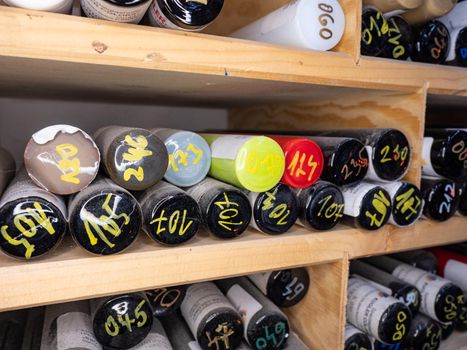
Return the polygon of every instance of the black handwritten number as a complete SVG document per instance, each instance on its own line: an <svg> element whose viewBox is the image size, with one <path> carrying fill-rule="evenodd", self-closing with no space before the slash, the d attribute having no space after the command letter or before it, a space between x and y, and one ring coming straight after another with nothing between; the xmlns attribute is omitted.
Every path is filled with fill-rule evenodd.
<svg viewBox="0 0 467 350"><path fill-rule="evenodd" d="M322 14L319 16L319 20L320 22L323 26L327 26L328 22L328 18L333 24L335 22L332 16L328 14Z"/></svg>
<svg viewBox="0 0 467 350"><path fill-rule="evenodd" d="M332 31L328 28L326 28L328 25L329 21L333 23L335 22L333 17L330 15L333 11L333 7L330 5L322 3L319 3L318 6L319 9L324 12L324 13L319 16L318 19L323 28L321 28L319 33L322 38L326 40L330 39L333 35Z"/></svg>
<svg viewBox="0 0 467 350"><path fill-rule="evenodd" d="M333 7L330 5L322 3L319 3L318 8L324 12L331 13L333 12Z"/></svg>

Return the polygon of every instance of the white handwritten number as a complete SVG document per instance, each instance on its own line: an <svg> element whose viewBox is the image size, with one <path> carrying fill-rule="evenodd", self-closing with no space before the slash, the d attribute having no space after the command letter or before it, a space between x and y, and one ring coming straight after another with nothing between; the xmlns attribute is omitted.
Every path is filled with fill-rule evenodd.
<svg viewBox="0 0 467 350"><path fill-rule="evenodd" d="M305 288L306 287L302 284L304 283L297 283L299 278L295 277L294 278L286 287L286 291L283 294L284 297L286 297L286 300L290 301L297 297Z"/></svg>
<svg viewBox="0 0 467 350"><path fill-rule="evenodd" d="M453 184L450 184L446 185L445 190L444 197L446 201L442 202L439 209L439 213L442 214L444 210L448 214L451 210L451 202L453 201L455 194L455 185Z"/></svg>

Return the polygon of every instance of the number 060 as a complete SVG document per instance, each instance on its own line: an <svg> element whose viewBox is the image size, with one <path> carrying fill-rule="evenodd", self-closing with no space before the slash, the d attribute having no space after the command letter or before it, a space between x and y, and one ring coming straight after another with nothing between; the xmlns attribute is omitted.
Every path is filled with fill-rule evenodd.
<svg viewBox="0 0 467 350"><path fill-rule="evenodd" d="M330 5L323 3L319 3L318 8L325 13L321 14L318 18L318 19L320 23L324 28L322 28L320 30L319 34L322 38L326 40L330 39L333 35L332 31L328 28L325 28L327 26L329 22L335 23L333 22L335 22L334 18L329 14L333 12L333 7Z"/></svg>

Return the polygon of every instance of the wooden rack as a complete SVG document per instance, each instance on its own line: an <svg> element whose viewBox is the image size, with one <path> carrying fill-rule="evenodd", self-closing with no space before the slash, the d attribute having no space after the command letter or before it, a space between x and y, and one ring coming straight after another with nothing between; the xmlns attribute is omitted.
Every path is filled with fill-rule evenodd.
<svg viewBox="0 0 467 350"><path fill-rule="evenodd" d="M464 106L467 101L467 69L363 57L359 56L361 0L340 0L346 15L346 35L333 52L308 51L218 36L226 34L288 2L284 0L226 0L223 13L208 30L209 35L106 22L98 20L10 8L0 6L0 95L10 97L26 97L175 104L226 108L229 112L229 127L239 129L283 129L375 127L397 127L407 134L412 144L413 158L407 179L419 184L421 177L421 144L425 122L427 102L445 106ZM251 230L234 241L222 241L203 235L182 247L168 248L158 246L143 235L134 246L122 254L103 258L90 256L67 241L46 259L26 263L0 256L0 310L6 310L226 277L289 267L308 266L312 277L312 289L306 300L288 311L293 327L313 349L339 349L343 347L348 259L358 257L431 246L467 240L466 218L456 217L444 223L423 220L404 230L389 225L376 233L340 226L330 232L314 233L298 227L283 236L267 236Z"/></svg>

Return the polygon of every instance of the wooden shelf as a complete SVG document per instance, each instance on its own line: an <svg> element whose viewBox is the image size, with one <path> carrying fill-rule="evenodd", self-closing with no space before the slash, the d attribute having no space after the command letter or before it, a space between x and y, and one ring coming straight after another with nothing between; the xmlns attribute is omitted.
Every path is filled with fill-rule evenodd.
<svg viewBox="0 0 467 350"><path fill-rule="evenodd" d="M17 261L4 256L0 258L0 278L2 285L0 292L0 310L5 310L66 301L142 290L159 287L247 274L260 271L341 261L349 255L353 258L371 255L438 245L467 240L465 228L467 222L466 218L456 217L445 223L440 223L424 220L407 229L399 229L389 225L376 232L366 232L356 229L340 226L329 232L313 233L297 226L289 233L279 236L270 236L251 230L238 239L231 241L224 241L202 234L193 241L180 247L169 248L161 247L142 234L138 241L127 251L119 255L106 257L94 257L75 246L71 240L65 242L50 256L41 260L29 262Z"/></svg>
<svg viewBox="0 0 467 350"><path fill-rule="evenodd" d="M168 103L185 102L229 105L265 102L315 100L356 89L370 89L416 91L427 85L429 93L453 96L467 96L467 69L362 57L358 59L344 52L321 52L300 50L218 36L115 23L85 18L11 8L1 6L0 21L3 34L0 39L0 93L5 96L27 96L103 100L107 99L156 103L161 102Z"/></svg>
<svg viewBox="0 0 467 350"><path fill-rule="evenodd" d="M426 118L426 105L465 107L467 100L467 69L359 56L362 0L340 0L346 16L346 34L334 52L307 51L213 35L226 34L291 0L227 0L223 13L208 30L208 34L190 33L19 9L0 6L0 93L3 97L64 99L206 106L228 108L230 128L301 130L308 128L354 128L399 127L408 137L412 146L413 157L407 180L418 184L421 178L421 144ZM458 242L467 240L466 218L456 217L444 223L422 220L412 227L403 229L388 225L376 233L340 226L329 232L313 233L297 226L289 233L279 236L270 236L251 230L236 240L224 241L201 234L186 245L171 248L161 247L142 234L130 249L116 256L94 257L77 247L69 237L57 250L44 259L25 263L0 255L0 311L9 310L215 279L289 267L306 266L312 276L313 287L303 302L287 311L294 327L311 348L342 348L349 259ZM451 113L464 128L465 122L461 112Z"/></svg>

